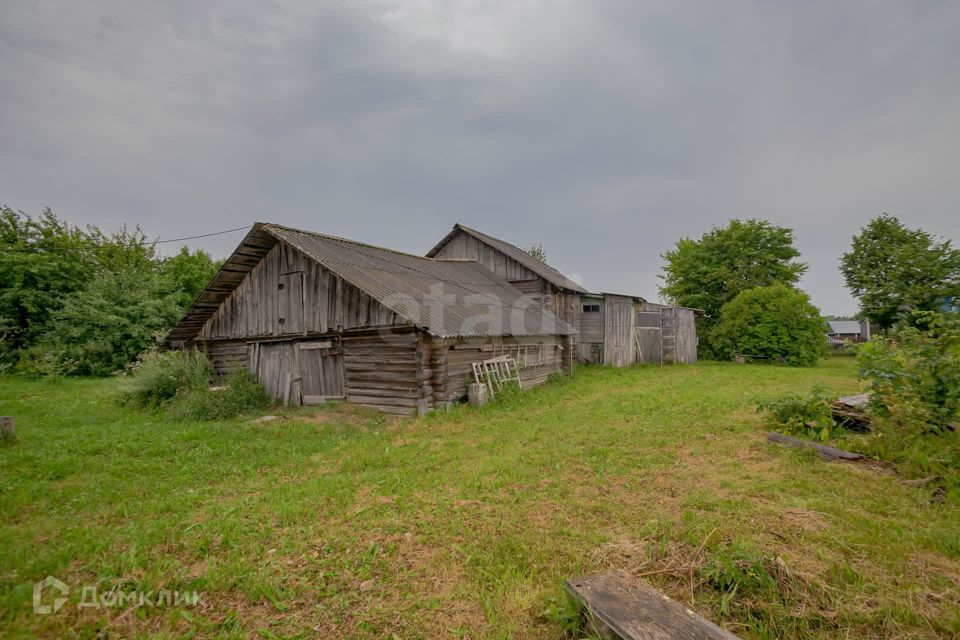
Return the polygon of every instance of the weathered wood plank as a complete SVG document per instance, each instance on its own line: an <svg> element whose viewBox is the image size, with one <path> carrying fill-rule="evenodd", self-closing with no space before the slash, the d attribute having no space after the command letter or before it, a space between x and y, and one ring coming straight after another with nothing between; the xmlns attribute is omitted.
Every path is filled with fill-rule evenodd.
<svg viewBox="0 0 960 640"><path fill-rule="evenodd" d="M817 454L826 459L831 460L856 461L866 458L861 454L846 451L830 446L808 441L774 432L770 432L767 436L768 441L780 444L801 448L810 448L817 452Z"/></svg>
<svg viewBox="0 0 960 640"><path fill-rule="evenodd" d="M618 569L567 580L566 585L569 592L586 607L592 619L600 623L594 632L603 633L608 629L624 640L737 640L736 636L661 593L645 582Z"/></svg>

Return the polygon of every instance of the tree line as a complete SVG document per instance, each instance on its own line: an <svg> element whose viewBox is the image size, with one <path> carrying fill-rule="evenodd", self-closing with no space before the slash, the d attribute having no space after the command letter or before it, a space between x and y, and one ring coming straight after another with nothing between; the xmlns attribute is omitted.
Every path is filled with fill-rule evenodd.
<svg viewBox="0 0 960 640"><path fill-rule="evenodd" d="M806 293L797 286L808 267L800 258L791 229L758 219L734 220L724 227L712 229L697 240L683 238L661 257L665 260L660 293L677 304L703 310L697 321L700 357L730 360L735 354L784 359L793 364L813 364L824 351L824 321ZM859 302L861 318L868 318L885 331L919 316L912 312L956 310L960 302L960 252L947 240L938 239L922 229L907 229L896 216L881 214L862 228L840 260L840 271L849 290Z"/></svg>
<svg viewBox="0 0 960 640"><path fill-rule="evenodd" d="M0 216L0 369L47 375L105 375L123 368L165 334L213 277L221 264L204 251L182 247L173 255L163 257L139 227L108 232L94 226L72 226L48 209L36 216L2 206Z"/></svg>

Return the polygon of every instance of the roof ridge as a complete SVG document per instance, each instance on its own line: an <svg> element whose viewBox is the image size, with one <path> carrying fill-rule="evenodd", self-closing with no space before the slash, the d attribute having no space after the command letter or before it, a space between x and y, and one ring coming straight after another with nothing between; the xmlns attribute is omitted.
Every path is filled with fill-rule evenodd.
<svg viewBox="0 0 960 640"><path fill-rule="evenodd" d="M496 247L497 242L517 252L516 256L507 255L531 271L536 273L538 269L545 269L550 272L551 278L542 273L538 275L558 287L580 293L588 292L583 286L577 283L555 267L530 255L527 251L517 245L510 242L475 229L458 222L453 227L450 233L428 253L433 252L446 243L453 233L459 230L471 235L483 242L493 245L495 249L504 254L504 249ZM529 264L525 264L525 260L529 260Z"/></svg>
<svg viewBox="0 0 960 640"><path fill-rule="evenodd" d="M375 249L386 252L429 261L436 261L435 259L386 247L342 237L288 226L275 223L258 223L256 224L266 228L274 227L290 231L323 238L336 241L359 246Z"/></svg>

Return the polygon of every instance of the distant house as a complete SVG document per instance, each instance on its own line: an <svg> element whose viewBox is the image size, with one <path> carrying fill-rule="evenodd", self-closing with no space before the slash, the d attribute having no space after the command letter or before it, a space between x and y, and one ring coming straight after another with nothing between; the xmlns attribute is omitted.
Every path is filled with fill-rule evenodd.
<svg viewBox="0 0 960 640"><path fill-rule="evenodd" d="M859 321L853 320L831 320L827 322L828 328L827 336L831 343L840 344L847 342L864 342L870 340L870 328L868 320Z"/></svg>
<svg viewBox="0 0 960 640"><path fill-rule="evenodd" d="M648 302L640 296L608 293L591 293L556 269L533 257L518 246L458 223L425 255L434 258L477 261L541 304L575 329L577 358L582 362L622 367L637 363L657 363L670 362L695 363L697 343L694 315L696 310Z"/></svg>
<svg viewBox="0 0 960 640"><path fill-rule="evenodd" d="M167 348L197 347L208 354L219 374L244 367L256 375L271 396L286 403L311 405L336 398L394 413L422 413L465 397L472 374L472 363L503 355L515 357L523 387L543 383L552 373L571 372L575 330L542 304L535 304L504 277L473 261L425 258L336 237L257 222L165 340Z"/></svg>

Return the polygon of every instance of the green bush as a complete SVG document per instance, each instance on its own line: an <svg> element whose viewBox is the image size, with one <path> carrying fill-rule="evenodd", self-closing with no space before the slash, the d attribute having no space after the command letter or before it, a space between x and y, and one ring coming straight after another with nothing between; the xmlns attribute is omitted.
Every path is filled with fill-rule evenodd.
<svg viewBox="0 0 960 640"><path fill-rule="evenodd" d="M861 378L869 380L873 412L903 425L921 425L936 431L943 429L960 417L960 318L955 314L942 314L931 312L915 312L911 318L911 326L902 327L892 338L879 338L862 346L858 353Z"/></svg>
<svg viewBox="0 0 960 640"><path fill-rule="evenodd" d="M827 349L823 323L818 310L812 305L807 294L782 284L754 288L742 292L722 307L720 320L709 336L717 355L730 359L739 354L768 358L772 361L783 358L787 364L798 366L812 366L825 354Z"/></svg>
<svg viewBox="0 0 960 640"><path fill-rule="evenodd" d="M960 318L955 314L941 314L933 312L914 312L908 323L889 338L878 338L860 347L858 354L861 377L870 381L872 434L854 443L864 454L894 463L904 475L929 478L933 487L953 502L960 501L960 396Z"/></svg>
<svg viewBox="0 0 960 640"><path fill-rule="evenodd" d="M247 412L265 408L270 405L270 399L254 375L244 369L228 375L221 388L212 390L205 386L201 388L187 388L179 393L165 405L166 416L172 419L184 421L191 420L215 420L228 419Z"/></svg>
<svg viewBox="0 0 960 640"><path fill-rule="evenodd" d="M53 314L46 332L37 344L55 350L62 358L76 363L75 373L82 375L108 375L123 368L145 350L157 344L158 337L162 337L181 315L181 310L177 303L177 294L169 292L167 283L155 273L155 269L145 267L140 270L131 270L118 273L108 272L102 273L84 289L65 296L62 307Z"/></svg>
<svg viewBox="0 0 960 640"><path fill-rule="evenodd" d="M125 402L142 407L156 408L178 395L191 390L205 390L209 385L213 369L208 357L197 349L164 352L152 351L143 354L134 365L129 368L123 380L121 397Z"/></svg>
<svg viewBox="0 0 960 640"><path fill-rule="evenodd" d="M20 350L20 361L17 367L18 373L28 376L44 377L51 381L55 381L72 374L78 369L78 363L65 355L62 351L48 345L37 345Z"/></svg>
<svg viewBox="0 0 960 640"><path fill-rule="evenodd" d="M809 394L792 394L759 403L757 408L758 412L766 413L769 421L779 430L827 442L838 426L832 415L831 408L832 399L823 386L815 386Z"/></svg>

